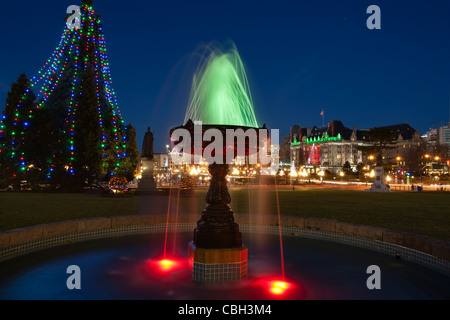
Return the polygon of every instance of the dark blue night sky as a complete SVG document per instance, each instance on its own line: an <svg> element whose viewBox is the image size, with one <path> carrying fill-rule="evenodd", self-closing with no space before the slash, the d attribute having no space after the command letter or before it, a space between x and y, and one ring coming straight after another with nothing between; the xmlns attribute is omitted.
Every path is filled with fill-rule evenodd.
<svg viewBox="0 0 450 320"><path fill-rule="evenodd" d="M156 152L162 152L169 141L169 128L182 124L187 106L192 77L198 62L198 50L200 46L212 42L224 43L229 40L234 42L246 67L258 121L287 135L292 124L311 126L322 124L321 111L325 109L325 121L340 120L348 127L367 128L407 122L421 133L449 122L450 89L450 0L413 1L397 0L288 1L280 0L130 0L94 0L94 9L102 17L114 87L125 122L133 124L137 129L139 147L149 125L155 133ZM57 45L63 30L66 7L73 4L80 5L81 0L49 0L37 1L25 0L2 2L0 14L0 110L3 110L8 90L20 73L26 72L29 78L37 73ZM374 4L381 8L381 30L370 30L366 27L367 7Z"/></svg>

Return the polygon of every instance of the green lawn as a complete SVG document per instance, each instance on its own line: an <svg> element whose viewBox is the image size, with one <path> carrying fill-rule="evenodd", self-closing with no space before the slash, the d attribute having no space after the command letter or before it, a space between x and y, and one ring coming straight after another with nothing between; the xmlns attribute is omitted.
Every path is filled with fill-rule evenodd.
<svg viewBox="0 0 450 320"><path fill-rule="evenodd" d="M382 227L395 230L401 230L421 234L440 239L450 240L450 192L407 192L375 193L359 191L341 190L304 190L296 188L298 190L279 190L278 195L281 215L291 216L325 218L345 222ZM277 214L277 198L274 189L258 189L232 188L230 192L232 197L231 207L236 214L242 213L255 215L260 214ZM201 212L205 205L204 198L206 190L198 190L196 204L192 204L192 199L186 198L180 198L180 206Z"/></svg>
<svg viewBox="0 0 450 320"><path fill-rule="evenodd" d="M359 224L376 226L426 235L438 239L450 240L450 192L412 192L372 193L360 191L340 190L313 190L296 188L298 190L279 189L278 196L281 215L292 216L325 218ZM111 198L90 194L13 193L0 193L0 231L8 230L22 227L65 220L72 220L95 217L103 217L127 215L134 215L139 213L137 196L121 198ZM274 189L261 189L231 188L230 192L232 197L231 207L236 214L277 214L277 195ZM178 200L181 207L200 216L205 206L206 189L196 190L193 197L183 197L176 199L172 194L172 201L174 206Z"/></svg>
<svg viewBox="0 0 450 320"><path fill-rule="evenodd" d="M67 220L73 220L96 217L105 217L138 214L137 198L133 197L115 198L103 197L99 195L89 194L25 193L0 193L0 231L9 230L29 226L45 223L49 223Z"/></svg>

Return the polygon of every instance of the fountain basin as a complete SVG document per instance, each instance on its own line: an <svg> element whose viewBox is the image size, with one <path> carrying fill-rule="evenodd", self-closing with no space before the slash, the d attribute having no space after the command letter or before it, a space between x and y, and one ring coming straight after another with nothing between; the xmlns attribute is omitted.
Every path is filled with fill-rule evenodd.
<svg viewBox="0 0 450 320"><path fill-rule="evenodd" d="M430 269L431 265L426 267L411 259L422 254L422 261L432 257L425 253L388 243L325 231L283 226L283 237L286 278L293 286L285 296L272 295L267 285L280 277L278 226L268 225L241 224L245 244L249 248L248 265L248 277L243 280L220 283L202 284L192 280L189 269L186 245L191 237L191 229L196 224L185 219L185 223L169 225L169 240L176 234L176 243L168 243L168 254L181 263L175 272L162 275L149 268L149 261L160 260L164 243L165 224L132 225L82 232L62 235L57 245L22 254L1 262L0 287L0 299L14 299L231 299L235 300L280 299L448 299L450 295L450 273ZM82 277L82 290L68 290L65 285L67 279L66 268L74 264L80 266ZM382 290L367 290L366 283L368 276L366 270L369 265L378 265L382 272ZM435 266L446 262L435 257ZM132 218L121 220L131 224ZM158 218L146 217L147 221L151 219L156 222ZM70 237L72 244L67 244Z"/></svg>

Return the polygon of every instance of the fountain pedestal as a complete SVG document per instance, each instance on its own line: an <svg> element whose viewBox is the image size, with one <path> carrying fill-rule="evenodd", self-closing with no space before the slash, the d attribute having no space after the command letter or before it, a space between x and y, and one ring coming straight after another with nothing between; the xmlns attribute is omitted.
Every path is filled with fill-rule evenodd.
<svg viewBox="0 0 450 320"><path fill-rule="evenodd" d="M248 250L242 243L242 235L239 230L239 226L234 220L234 214L229 205L231 198L228 189L226 177L231 167L226 163L229 155L235 159L242 151L245 156L254 155L262 146L259 140L258 128L241 126L208 124L197 128L192 120L188 120L185 125L171 129L171 135L177 129L187 130L187 136L194 137L194 143L183 147L183 152L193 157L196 153L202 151L197 156L205 156L204 151L211 142L202 138L198 145L195 144L196 135L204 136L205 132L211 129L218 131L222 134L222 142L226 140L228 144L214 149L214 154L207 155L209 165L208 169L211 175L210 185L205 199L207 204L194 232L194 239L189 244L189 259L194 280L202 282L215 282L241 279L247 277ZM226 134L234 134L244 136L240 143L233 136L231 143ZM180 142L179 137L171 140L176 147ZM250 147L250 141L254 141L258 145ZM266 129L265 125L260 129Z"/></svg>
<svg viewBox="0 0 450 320"><path fill-rule="evenodd" d="M218 282L225 281L240 280L247 277L248 273L248 249L244 246L237 248L211 249L197 248L193 241L190 241L188 249L188 255L189 263L192 273L192 277L194 281L203 282Z"/></svg>
<svg viewBox="0 0 450 320"><path fill-rule="evenodd" d="M229 166L226 164L218 164L214 163L209 165L208 169L211 175L210 185L205 200L207 204L205 210L203 210L201 219L197 222L197 227L194 232L194 244L198 247L206 249L239 248L242 246L242 234L240 233L238 224L234 222L234 213L229 206L231 199L228 189L226 177L229 171Z"/></svg>
<svg viewBox="0 0 450 320"><path fill-rule="evenodd" d="M239 229L239 225L234 222L234 214L229 205L231 198L228 190L226 177L229 171L229 166L226 164L218 164L214 163L209 165L208 169L212 177L206 199L207 206L202 213L202 217L197 223L197 227L194 232L194 240L189 243L189 260L192 270L193 280L203 282L212 282L234 280L238 280L247 277L248 249L242 245L242 235Z"/></svg>
<svg viewBox="0 0 450 320"><path fill-rule="evenodd" d="M148 127L148 131L145 133L142 150L141 160L141 164L144 168L141 179L138 184L138 191L141 193L151 193L157 191L157 186L153 176L154 166L154 155L153 151L154 137L153 133L151 131L150 127Z"/></svg>
<svg viewBox="0 0 450 320"><path fill-rule="evenodd" d="M142 164L144 166L145 170L143 171L141 180L138 183L138 191L141 193L149 193L157 191L157 185L154 179L154 163L153 158L146 157L142 157L144 158L141 158Z"/></svg>

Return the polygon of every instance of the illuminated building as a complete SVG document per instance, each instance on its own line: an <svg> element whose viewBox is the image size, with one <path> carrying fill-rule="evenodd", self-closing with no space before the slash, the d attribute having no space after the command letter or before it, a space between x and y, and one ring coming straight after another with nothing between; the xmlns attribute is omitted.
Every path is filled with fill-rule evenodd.
<svg viewBox="0 0 450 320"><path fill-rule="evenodd" d="M438 133L439 139L439 144L442 145L447 146L445 147L450 148L450 122L446 125L442 126L438 129L439 135Z"/></svg>
<svg viewBox="0 0 450 320"><path fill-rule="evenodd" d="M364 131L356 130L356 126L352 129L345 127L341 121L333 120L325 127L321 127L305 128L297 126L292 126L290 135L291 141L291 165L298 170L303 167L315 173L321 170L327 170L335 174L339 174L344 164L348 161L354 171L359 163L364 162L362 151L357 150L356 146L368 144L363 140Z"/></svg>

